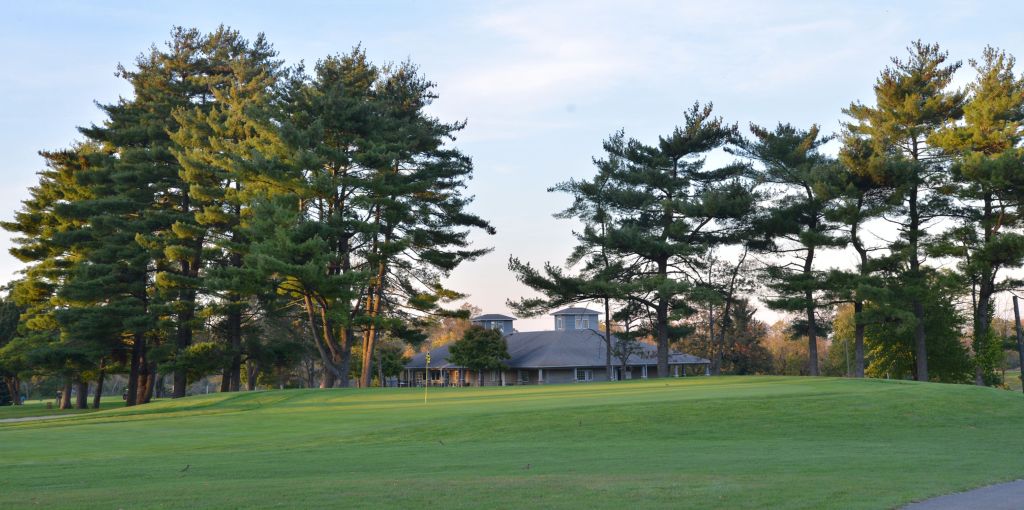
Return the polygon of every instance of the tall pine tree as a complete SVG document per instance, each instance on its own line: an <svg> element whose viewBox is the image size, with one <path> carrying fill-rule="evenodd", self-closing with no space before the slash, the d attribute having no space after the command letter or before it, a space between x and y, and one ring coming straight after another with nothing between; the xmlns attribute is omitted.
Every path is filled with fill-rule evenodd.
<svg viewBox="0 0 1024 510"><path fill-rule="evenodd" d="M915 375L918 380L928 381L926 326L927 319L923 299L912 296L927 294L927 280L922 265L925 247L929 241L928 226L949 213L947 197L934 191L948 181L947 156L941 148L929 143L929 138L943 126L961 117L965 96L964 92L948 90L954 74L960 66L959 62L947 63L948 55L936 45L915 41L908 49L909 55L906 60L892 58L892 65L883 71L874 86L875 106L868 106L856 101L842 111L852 119L844 125L850 136L859 137L871 145L872 153L867 170L876 183L887 188L892 200L901 204L893 209L899 216L899 236L890 246L891 251L907 263L899 286L911 295L910 306L915 322L914 331Z"/></svg>

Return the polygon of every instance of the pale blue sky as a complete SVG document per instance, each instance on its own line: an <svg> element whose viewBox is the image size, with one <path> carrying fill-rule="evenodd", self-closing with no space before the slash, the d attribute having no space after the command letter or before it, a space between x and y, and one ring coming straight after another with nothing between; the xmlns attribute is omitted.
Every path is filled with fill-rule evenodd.
<svg viewBox="0 0 1024 510"><path fill-rule="evenodd" d="M223 22L251 37L262 30L288 62L310 61L363 44L374 61L411 59L437 84L440 98L432 110L444 120L470 120L457 144L475 159L476 173L469 189L476 197L475 211L494 222L499 234L479 239L495 252L456 271L450 284L472 295L471 302L489 312L507 313L504 300L526 292L504 268L512 253L532 262L560 261L569 253L571 223L550 217L567 203L565 197L548 194L545 188L559 181L592 174L591 160L605 137L618 128L646 141L671 130L691 102L713 100L720 115L739 124L819 123L828 131L839 129L840 109L854 99L870 101L871 85L881 69L913 39L938 42L964 62L991 43L1024 57L1024 4L1017 2L926 1L912 2L581 2L294 2L37 2L5 5L0 21L1 68L0 81L0 217L6 219L18 208L42 163L35 151L65 147L78 137L74 127L102 120L92 101L108 102L129 91L113 74L117 63L130 64L148 45L165 41L173 24L209 30ZM7 254L9 235L0 232L0 279L6 280L21 266ZM548 318L517 323L520 330L551 328ZM829 263L845 264L840 253Z"/></svg>

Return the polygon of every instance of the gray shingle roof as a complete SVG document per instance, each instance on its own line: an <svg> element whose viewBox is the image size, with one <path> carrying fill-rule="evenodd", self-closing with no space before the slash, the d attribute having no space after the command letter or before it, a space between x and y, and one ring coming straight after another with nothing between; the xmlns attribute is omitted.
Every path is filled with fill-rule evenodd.
<svg viewBox="0 0 1024 510"><path fill-rule="evenodd" d="M559 310L551 313L551 315L588 315L599 314L598 311L584 308L576 307L572 307Z"/></svg>
<svg viewBox="0 0 1024 510"><path fill-rule="evenodd" d="M485 314L471 319L471 322L482 321L510 321L515 320L515 318L499 314Z"/></svg>
<svg viewBox="0 0 1024 510"><path fill-rule="evenodd" d="M605 347L603 337L595 330L544 331L519 333L506 336L510 357L505 363L511 368L550 368L601 367L605 366ZM656 347L643 343L644 354L631 356L630 362L631 366L656 365ZM458 368L447 361L448 345L431 351L431 368ZM682 364L709 364L709 360L682 353L671 352L669 361L671 365ZM406 364L406 369L425 368L425 353L419 353ZM613 357L613 364L617 366L621 363ZM619 341L613 336L613 342Z"/></svg>

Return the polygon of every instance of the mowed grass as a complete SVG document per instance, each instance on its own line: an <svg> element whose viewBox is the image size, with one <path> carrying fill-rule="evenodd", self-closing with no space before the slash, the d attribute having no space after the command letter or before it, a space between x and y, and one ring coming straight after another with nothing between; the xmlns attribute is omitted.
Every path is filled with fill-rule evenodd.
<svg viewBox="0 0 1024 510"><path fill-rule="evenodd" d="M89 409L73 409L61 410L55 406L55 400L50 399L48 400L27 400L24 405L15 406L13 405L0 407L0 420L19 418L45 416L72 415L92 412L95 410ZM116 404L113 399L107 400L106 396L101 402L101 407L111 408L124 406L119 397ZM46 407L48 403L51 407ZM90 397L90 406L92 401Z"/></svg>
<svg viewBox="0 0 1024 510"><path fill-rule="evenodd" d="M1016 393L977 387L890 381L762 377L697 378L533 387L431 389L429 404L423 404L423 389L299 390L210 395L32 423L0 424L0 508L293 508L298 507L571 508L892 508L911 501L1024 476L1023 397Z"/></svg>

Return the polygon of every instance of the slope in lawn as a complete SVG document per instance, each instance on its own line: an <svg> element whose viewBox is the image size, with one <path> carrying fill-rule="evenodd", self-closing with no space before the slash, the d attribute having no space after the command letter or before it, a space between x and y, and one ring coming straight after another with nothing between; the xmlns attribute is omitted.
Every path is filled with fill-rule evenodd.
<svg viewBox="0 0 1024 510"><path fill-rule="evenodd" d="M1020 395L986 388L898 382L794 378L718 377L537 387L431 389L430 402L424 405L422 390L309 390L211 395L43 422L0 425L0 507L134 508L368 506L518 507L622 507L626 506L764 508L884 508L938 494L1020 477L1024 471L1018 427L1024 418L1024 401Z"/></svg>

